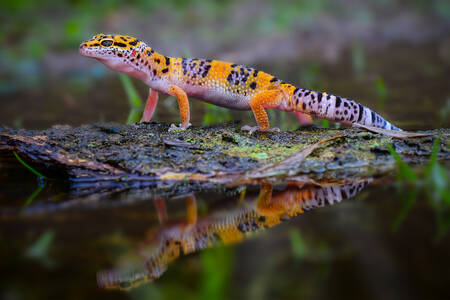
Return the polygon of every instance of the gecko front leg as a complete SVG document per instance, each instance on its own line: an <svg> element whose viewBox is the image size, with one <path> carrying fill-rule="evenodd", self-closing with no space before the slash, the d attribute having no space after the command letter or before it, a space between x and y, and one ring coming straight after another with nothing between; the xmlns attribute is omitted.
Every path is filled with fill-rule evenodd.
<svg viewBox="0 0 450 300"><path fill-rule="evenodd" d="M171 85L169 88L169 94L177 98L180 112L180 115L182 122L179 127L173 124L172 124L168 131L179 130L184 130L188 128L191 124L189 122L190 118L189 103L187 95L182 89L175 85Z"/></svg>
<svg viewBox="0 0 450 300"><path fill-rule="evenodd" d="M269 129L270 125L267 114L264 108L273 108L278 106L284 98L283 92L279 90L266 90L254 95L250 99L250 105L258 126L253 127L249 126L244 126L240 129L248 131L251 135L255 130L263 131L280 131L276 128Z"/></svg>
<svg viewBox="0 0 450 300"><path fill-rule="evenodd" d="M158 93L157 91L150 88L149 87L149 92L147 100L143 114L140 122L149 122L151 119L154 113L158 100Z"/></svg>

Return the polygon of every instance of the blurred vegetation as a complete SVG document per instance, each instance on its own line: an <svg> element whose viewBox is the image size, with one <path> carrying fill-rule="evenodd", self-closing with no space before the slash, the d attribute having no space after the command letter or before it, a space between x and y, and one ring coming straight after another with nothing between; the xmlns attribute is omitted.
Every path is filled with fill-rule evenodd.
<svg viewBox="0 0 450 300"><path fill-rule="evenodd" d="M49 250L54 240L54 232L50 230L41 234L37 240L25 250L25 257L32 259L36 261L42 265L48 268L52 268L55 266L55 262L50 258L49 254Z"/></svg>
<svg viewBox="0 0 450 300"><path fill-rule="evenodd" d="M90 37L103 27L111 28L111 22L118 21L126 26L125 31L134 27L121 19L122 14L129 17L134 15L143 19L150 19L160 13L171 14L183 24L189 24L191 30L198 33L199 37L216 41L227 39L232 40L242 33L251 33L261 35L276 32L283 33L290 32L296 27L309 28L314 25L318 16L327 13L343 18L351 18L363 23L373 22L374 14L381 13L387 10L394 10L400 7L433 15L438 18L446 19L450 18L450 5L448 1L442 0L387 1L383 0L374 0L356 7L347 4L345 0L336 1L326 0L310 1L306 0L296 1L263 1L268 11L259 14L249 15L247 24L231 24L222 28L219 35L214 28L215 23L227 20L235 5L240 5L244 8L253 4L249 1L240 2L235 0L204 1L200 0L185 1L181 0L133 0L129 1L119 0L109 1L65 0L61 1L51 0L5 0L0 2L0 65L2 70L0 74L0 92L11 91L23 84L32 85L40 81L40 63L45 57L57 52L74 52L80 42ZM364 67L364 58L361 44L357 43L353 47L354 64L355 72L361 72ZM176 42L177 36L167 38Z"/></svg>
<svg viewBox="0 0 450 300"><path fill-rule="evenodd" d="M44 188L45 186L45 181L46 177L28 164L23 160L20 157L14 150L13 154L21 165L22 165L37 177L37 180L38 186L34 192L27 198L23 205L23 209L24 208L31 204L35 198L39 195Z"/></svg>
<svg viewBox="0 0 450 300"><path fill-rule="evenodd" d="M307 248L299 229L295 228L289 232L290 243L291 242L292 253L295 259L299 260L303 258L305 256Z"/></svg>
<svg viewBox="0 0 450 300"><path fill-rule="evenodd" d="M403 203L402 207L398 213L392 227L394 231L398 230L413 207L421 192L424 191L429 204L435 213L437 226L437 233L434 240L439 241L447 234L450 227L450 201L449 176L448 171L444 166L439 163L437 155L440 145L440 140L436 139L433 144L433 150L429 161L425 168L423 174L419 175L407 164L403 160L395 151L393 146L389 146L388 149L397 163L398 167L397 181L399 192L402 195Z"/></svg>
<svg viewBox="0 0 450 300"><path fill-rule="evenodd" d="M89 62L78 55L78 44L99 32L121 32L155 38L157 45L189 57L204 53L215 57L235 51L238 58L243 44L265 39L270 44L272 36L284 36L309 41L313 37L320 36L321 26L327 27L329 22L343 20L364 26L379 24L388 11L391 16L401 12L413 12L435 19L437 23L450 18L450 6L448 1L442 0L428 1L424 0L402 1L373 0L355 4L348 0L257 1L218 0L214 1L154 0L110 1L102 0L93 2L84 0L59 1L53 0L6 0L0 2L0 96L29 90L38 87L44 89L48 86L55 90L56 82L65 83L53 97L68 98L68 102L77 100L95 85L97 79L111 73L102 65ZM366 40L349 40L351 70L356 78L364 78L368 63ZM310 89L320 89L321 63L308 61L297 71L302 85ZM210 105L204 107L203 125L232 120L234 115L228 110ZM136 121L142 109L137 102L136 93L130 94L130 81L121 78L129 101L130 111L127 122ZM294 117L276 111L269 113L273 124L284 130L298 128L298 123L293 121ZM375 74L375 94L379 108L383 108L387 99L387 80ZM7 123L19 128L27 125L27 119L15 111L16 119ZM282 76L289 66L284 65L283 69L271 70ZM169 99L163 103L168 106L174 101ZM338 31L336 38L345 40ZM328 127L327 121L323 121L321 126ZM47 107L50 114L55 112ZM263 57L259 57L259 61L265 61ZM252 119L251 112L248 117Z"/></svg>
<svg viewBox="0 0 450 300"><path fill-rule="evenodd" d="M132 124L140 121L142 116L143 108L143 102L140 97L131 80L130 77L124 74L119 74L119 77L126 93L130 110L126 123L127 124Z"/></svg>

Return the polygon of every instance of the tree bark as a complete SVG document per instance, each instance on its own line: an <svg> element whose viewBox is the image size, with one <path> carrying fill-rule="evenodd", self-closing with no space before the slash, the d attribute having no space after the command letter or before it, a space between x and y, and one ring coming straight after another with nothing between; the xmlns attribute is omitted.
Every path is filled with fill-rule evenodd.
<svg viewBox="0 0 450 300"><path fill-rule="evenodd" d="M303 174L321 178L349 178L378 176L393 172L396 168L396 164L387 147L391 144L407 163L421 164L428 161L436 138L441 140L437 158L447 162L450 156L449 147L449 129L440 129L423 132L430 135L425 137L399 139L354 128L336 129L305 128L292 131L249 134L241 131L235 123L230 123L207 127L194 126L184 131L168 132L168 124L151 122L132 125L127 125L116 123L96 123L79 127L55 126L46 130L20 130L0 127L0 156L6 156L15 151L23 159L48 177L54 176L68 178L79 181L101 181L107 180L130 181L178 180L224 183L232 183L264 179L296 176Z"/></svg>

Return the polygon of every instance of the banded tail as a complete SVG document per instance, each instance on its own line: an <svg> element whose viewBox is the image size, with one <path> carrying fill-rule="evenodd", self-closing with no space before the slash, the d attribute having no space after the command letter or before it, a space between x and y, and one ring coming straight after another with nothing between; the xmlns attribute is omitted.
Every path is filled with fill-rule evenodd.
<svg viewBox="0 0 450 300"><path fill-rule="evenodd" d="M320 118L342 123L349 125L355 123L390 130L401 131L403 130L395 126L370 109L352 100L328 94L324 92L322 93L299 88L296 88L292 96L292 102L296 110Z"/></svg>

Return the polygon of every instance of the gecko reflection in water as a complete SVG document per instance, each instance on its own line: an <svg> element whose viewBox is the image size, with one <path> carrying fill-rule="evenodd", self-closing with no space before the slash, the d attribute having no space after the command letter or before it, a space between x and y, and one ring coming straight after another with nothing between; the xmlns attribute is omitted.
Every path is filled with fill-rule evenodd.
<svg viewBox="0 0 450 300"><path fill-rule="evenodd" d="M197 217L196 198L192 195L187 197L187 204L186 219L178 222L169 222L164 200L160 199L154 200L161 224L159 228L150 232L143 243L135 250L137 255L140 259L140 263L129 267L101 271L96 275L99 287L110 289L130 289L159 278L167 270L168 264L180 256L189 254L221 244L229 244L241 241L253 233L269 228L309 210L326 206L353 197L358 193L368 184L370 180L360 180L355 182L315 184L293 181L281 189L276 189L270 184L262 184L258 196L255 198L244 196L235 207L229 210L212 213L204 217Z"/></svg>

